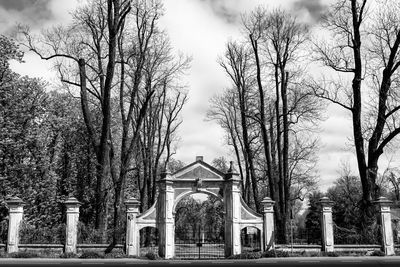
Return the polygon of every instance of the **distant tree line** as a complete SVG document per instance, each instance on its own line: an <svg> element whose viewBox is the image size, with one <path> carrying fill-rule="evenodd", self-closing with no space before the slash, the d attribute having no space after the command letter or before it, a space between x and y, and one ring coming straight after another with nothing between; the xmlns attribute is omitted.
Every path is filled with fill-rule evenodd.
<svg viewBox="0 0 400 267"><path fill-rule="evenodd" d="M321 197L326 196L333 202L333 219L334 239L336 244L380 244L380 233L379 226L375 223L366 227L363 219L362 190L360 178L351 173L351 170L348 164L342 164L340 172L340 176L327 191L325 194L317 190L310 193L309 198L309 206L303 214L298 219L299 228L296 232L300 232L304 230L313 237L312 243L320 241L321 231L320 222L321 212L321 208L319 201ZM381 194L386 197L397 205L399 204L398 197L395 192L400 183L399 176L397 176L397 181L393 182L392 177L399 171L395 169L387 169L382 176L378 177L378 184L381 189ZM379 214L375 212L375 219L378 221Z"/></svg>

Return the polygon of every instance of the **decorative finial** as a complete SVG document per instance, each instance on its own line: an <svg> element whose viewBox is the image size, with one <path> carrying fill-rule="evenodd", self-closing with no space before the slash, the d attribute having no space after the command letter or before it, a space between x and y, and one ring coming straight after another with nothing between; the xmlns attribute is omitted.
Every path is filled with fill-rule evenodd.
<svg viewBox="0 0 400 267"><path fill-rule="evenodd" d="M230 165L228 171L228 173L232 173L235 172L234 163L233 161L230 161Z"/></svg>

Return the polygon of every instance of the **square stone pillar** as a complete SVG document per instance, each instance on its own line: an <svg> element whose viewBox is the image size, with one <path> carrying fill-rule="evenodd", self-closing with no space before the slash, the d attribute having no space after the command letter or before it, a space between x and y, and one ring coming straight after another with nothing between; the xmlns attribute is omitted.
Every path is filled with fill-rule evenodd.
<svg viewBox="0 0 400 267"><path fill-rule="evenodd" d="M137 228L137 217L139 213L139 209L140 203L137 199L133 197L125 201L127 221L126 220L127 225L126 230L126 252L128 256L140 256L139 233L138 229Z"/></svg>
<svg viewBox="0 0 400 267"><path fill-rule="evenodd" d="M66 240L64 250L65 253L76 253L77 251L77 234L78 230L79 212L79 208L81 203L74 197L70 196L64 203L66 207Z"/></svg>
<svg viewBox="0 0 400 267"><path fill-rule="evenodd" d="M23 217L23 208L24 204L22 200L18 197L14 197L5 202L8 204L9 212L8 232L7 249L7 253L9 253L18 252L19 240L19 230Z"/></svg>
<svg viewBox="0 0 400 267"><path fill-rule="evenodd" d="M334 250L334 241L333 226L332 211L333 201L330 201L328 197L323 197L319 200L319 204L321 205L321 239L321 246L322 244L321 250L327 252L333 252Z"/></svg>
<svg viewBox="0 0 400 267"><path fill-rule="evenodd" d="M274 247L275 243L274 222L274 212L273 208L275 201L268 197L265 197L261 203L262 203L263 207L263 219L264 223L263 228L264 235L263 238L264 244L263 251L267 251Z"/></svg>
<svg viewBox="0 0 400 267"><path fill-rule="evenodd" d="M236 173L233 167L233 162L231 162L229 170L225 176L224 195L225 217L225 257L228 257L232 255L236 255L241 253L241 239L240 241L241 234L240 223L241 209L240 196L241 198L240 183L240 178L238 173Z"/></svg>
<svg viewBox="0 0 400 267"><path fill-rule="evenodd" d="M159 256L168 259L173 258L175 254L175 239L174 241L175 233L175 223L173 214L174 196L173 179L169 170L167 169L161 174L161 178L159 181L159 193L157 205L158 205L157 209L157 225L159 233Z"/></svg>
<svg viewBox="0 0 400 267"><path fill-rule="evenodd" d="M394 244L392 226L390 208L391 201L384 197L380 197L374 202L377 206L378 204L380 215L381 233L382 237L381 242L381 248L384 253L389 256L395 254L394 248Z"/></svg>

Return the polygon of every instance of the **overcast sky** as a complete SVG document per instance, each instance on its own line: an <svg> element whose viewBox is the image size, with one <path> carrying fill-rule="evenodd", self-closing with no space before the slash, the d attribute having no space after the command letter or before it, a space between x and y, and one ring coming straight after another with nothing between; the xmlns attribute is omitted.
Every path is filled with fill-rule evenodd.
<svg viewBox="0 0 400 267"><path fill-rule="evenodd" d="M161 26L167 30L174 48L193 57L192 67L187 78L187 82L189 86L189 100L182 113L183 121L179 132L181 139L175 158L187 163L194 161L196 155L203 155L206 162L211 162L214 157L224 156L229 160L236 160L224 143L224 133L216 123L204 120L209 106L209 99L216 93L229 86L229 81L220 67L217 63L217 57L223 54L225 45L228 40L239 38L240 34L240 13L248 11L261 4L271 8L279 5L284 9L290 10L304 20L311 24L315 23L320 13L324 11L325 5L333 0L203 0L163 0L166 12L161 21ZM350 139L352 130L349 115L339 108L330 105L327 111L328 119L321 123L322 131L320 137L322 146L319 155L318 169L320 174L319 187L323 190L330 186L337 177L341 161L347 161L353 166L352 170L356 175L355 157L350 145ZM0 0L0 33L9 34L15 23L22 22L31 26L34 30L58 24L68 23L70 19L69 13L81 0ZM27 53L25 57L25 63L12 65L15 71L31 76L42 77L51 81L56 80L48 62L41 61L37 56ZM380 171L386 168L389 161L394 165L398 165L400 161L383 156L380 162Z"/></svg>

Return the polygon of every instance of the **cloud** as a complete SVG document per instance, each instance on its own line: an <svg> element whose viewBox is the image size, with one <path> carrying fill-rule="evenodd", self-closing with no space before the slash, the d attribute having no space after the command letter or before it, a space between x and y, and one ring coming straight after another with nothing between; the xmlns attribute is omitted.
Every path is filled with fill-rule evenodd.
<svg viewBox="0 0 400 267"><path fill-rule="evenodd" d="M294 2L292 7L295 12L307 12L311 20L315 22L315 21L319 21L327 6L326 3L328 1L316 0L298 0Z"/></svg>
<svg viewBox="0 0 400 267"><path fill-rule="evenodd" d="M10 34L11 29L18 23L23 23L29 25L33 29L40 28L42 25L51 20L54 19L54 15L50 6L51 0L38 0L34 1L30 0L2 0L0 3L0 22L1 32L6 34Z"/></svg>
<svg viewBox="0 0 400 267"><path fill-rule="evenodd" d="M42 5L46 6L49 1L47 0L42 1L22 0L2 0L0 3L0 7L2 7L7 10L12 10L21 11L25 10L30 7L39 5L44 6Z"/></svg>
<svg viewBox="0 0 400 267"><path fill-rule="evenodd" d="M225 22L234 24L239 21L240 15L240 10L237 9L238 3L239 5L239 0L198 0L202 3L210 7L214 14L223 19Z"/></svg>

